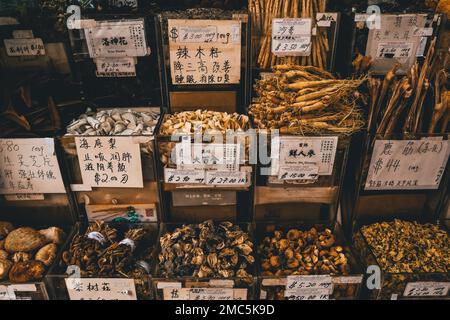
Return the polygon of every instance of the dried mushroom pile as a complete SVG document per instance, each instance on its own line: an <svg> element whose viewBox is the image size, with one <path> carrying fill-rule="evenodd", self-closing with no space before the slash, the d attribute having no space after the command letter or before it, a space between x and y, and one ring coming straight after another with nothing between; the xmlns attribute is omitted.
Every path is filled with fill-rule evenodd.
<svg viewBox="0 0 450 320"><path fill-rule="evenodd" d="M201 278L228 278L233 277L242 278L243 280L251 278L251 269L255 259L253 255L253 243L249 237L249 234L236 225L230 222L215 223L209 220L199 224L192 224L183 226L165 234L160 239L161 247L161 251L159 255L159 276L168 278L182 276L189 276Z"/></svg>
<svg viewBox="0 0 450 320"><path fill-rule="evenodd" d="M151 290L147 285L146 280L150 271L150 261L153 247L148 245L151 235L145 228L132 226L130 227L126 224L118 224L113 226L101 221L91 222L85 234L76 235L72 240L69 250L64 252L62 256L62 266L68 266L75 265L79 267L82 277L122 277L135 279L137 286L137 292L145 296L150 296Z"/></svg>
<svg viewBox="0 0 450 320"><path fill-rule="evenodd" d="M161 135L183 134L204 133L208 133L212 134L217 133L221 133L225 134L228 130L233 130L238 132L248 130L249 122L248 116L236 113L230 114L224 112L208 111L199 109L195 111L190 111L178 112L172 115L168 115L162 125L161 130Z"/></svg>
<svg viewBox="0 0 450 320"><path fill-rule="evenodd" d="M249 112L259 129L279 129L281 133L296 134L325 133L351 134L363 128L364 124L362 112L357 106L359 95L357 90L364 80L338 80L329 73L314 67L304 67L296 65L276 65L274 69L274 76L257 81L255 88L257 95L254 99Z"/></svg>
<svg viewBox="0 0 450 320"><path fill-rule="evenodd" d="M273 54L271 50L272 28L272 20L276 18L311 18L315 21L317 13L326 12L326 0L249 0L249 10L252 16L254 33L256 40L253 47L254 51L258 56L254 58L260 68L266 69L278 64L287 63L303 65L312 65L323 69L327 67L328 63L328 54L330 50L328 40L327 30L317 29L317 34L313 36L311 46L312 52L310 56L298 57L278 57ZM312 26L315 27L315 22Z"/></svg>
<svg viewBox="0 0 450 320"><path fill-rule="evenodd" d="M406 273L441 272L447 273L450 272L450 238L447 232L432 224L420 224L416 222L412 222L397 220L391 222L382 222L362 227L361 231L380 265L384 271L392 273Z"/></svg>
<svg viewBox="0 0 450 320"><path fill-rule="evenodd" d="M449 76L445 68L441 70L442 59L439 55L435 55L436 38L431 44L424 63L420 65L416 62L409 71L407 76L397 78L396 74L401 65L395 65L382 80L372 76L368 82L370 102L368 128L380 134L387 135L398 132L419 133L426 132L431 133L443 133L447 131L450 119L450 95L447 89L447 84Z"/></svg>
<svg viewBox="0 0 450 320"><path fill-rule="evenodd" d="M152 135L157 124L160 115L159 112L151 112L149 111L141 112L123 109L114 109L110 110L103 110L98 112L88 111L80 116L79 119L73 121L67 128L67 135L83 136L94 135L122 135L126 136L131 135Z"/></svg>
<svg viewBox="0 0 450 320"><path fill-rule="evenodd" d="M42 279L46 271L53 263L56 257L59 245L61 245L65 237L64 231L56 227L52 227L47 229L38 230L28 227L15 228L12 224L8 222L0 221L0 280L8 280L14 283L25 283Z"/></svg>
<svg viewBox="0 0 450 320"><path fill-rule="evenodd" d="M350 271L350 266L343 247L337 245L335 237L330 229L319 231L314 227L307 231L295 229L291 229L287 232L275 229L275 225L269 225L266 229L267 235L257 249L261 259L262 276L313 275L323 274L338 275L348 275Z"/></svg>

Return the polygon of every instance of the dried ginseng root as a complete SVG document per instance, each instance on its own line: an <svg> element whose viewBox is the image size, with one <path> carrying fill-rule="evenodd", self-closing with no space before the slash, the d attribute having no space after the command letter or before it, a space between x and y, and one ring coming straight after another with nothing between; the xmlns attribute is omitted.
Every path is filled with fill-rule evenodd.
<svg viewBox="0 0 450 320"><path fill-rule="evenodd" d="M290 134L336 133L345 135L349 135L362 129L365 124L361 110L356 106L360 95L357 90L366 79L339 80L329 73L315 67L294 65L276 65L274 69L274 76L256 82L255 89L257 96L253 101L249 112L259 129L279 129L281 133Z"/></svg>

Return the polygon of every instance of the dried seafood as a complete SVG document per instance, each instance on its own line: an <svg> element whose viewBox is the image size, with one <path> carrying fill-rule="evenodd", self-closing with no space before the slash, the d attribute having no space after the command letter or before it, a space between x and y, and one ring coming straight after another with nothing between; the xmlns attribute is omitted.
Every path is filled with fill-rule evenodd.
<svg viewBox="0 0 450 320"><path fill-rule="evenodd" d="M209 111L199 109L195 111L190 111L178 112L172 115L168 115L161 127L160 134L165 135L180 134L203 133L207 132L211 134L217 133L221 133L225 134L228 130L233 130L238 132L247 130L249 126L249 121L248 116L236 113L230 114L222 112Z"/></svg>
<svg viewBox="0 0 450 320"><path fill-rule="evenodd" d="M63 253L61 265L66 266L77 265L80 269L81 277L122 277L134 279L138 295L145 297L151 297L151 289L148 281L148 277L150 270L148 266L153 248L149 243L151 235L147 228L120 223L114 226L102 221L91 222L85 233L81 233L75 236L72 241L68 250ZM124 233L124 229L128 229Z"/></svg>
<svg viewBox="0 0 450 320"><path fill-rule="evenodd" d="M152 135L157 124L159 116L159 112L148 111L142 112L124 109L103 110L98 112L94 112L89 110L86 113L81 115L78 119L69 124L67 128L67 135L73 135L77 136L82 135Z"/></svg>
<svg viewBox="0 0 450 320"><path fill-rule="evenodd" d="M165 233L160 239L161 247L161 251L159 255L159 266L158 275L166 278L183 277L214 278L229 278L233 277L242 278L244 281L251 278L251 268L255 260L253 254L253 243L249 237L249 234L243 230L239 226L229 222L214 223L211 219L199 224L195 224L185 225L170 232Z"/></svg>
<svg viewBox="0 0 450 320"><path fill-rule="evenodd" d="M0 221L0 240L4 242L4 249L0 250L0 280L8 280L14 283L22 283L40 280L43 276L48 267L52 265L55 259L57 251L59 245L65 237L64 231L56 227L52 227L44 230L37 230L27 227L23 227L14 229L13 225L7 222ZM43 234L50 235L49 230L52 235L57 234L59 238L51 237L47 237Z"/></svg>
<svg viewBox="0 0 450 320"><path fill-rule="evenodd" d="M420 224L416 222L411 222L399 220L377 223L362 227L361 232L371 249L381 267L385 272L394 273L422 273L441 272L446 273L450 272L450 238L447 232L432 224Z"/></svg>
<svg viewBox="0 0 450 320"><path fill-rule="evenodd" d="M312 65L324 69L328 67L328 54L330 50L329 45L327 31L320 28L317 29L317 34L313 36L311 45L312 51L311 56L299 57L277 57L271 52L272 22L274 18L313 18L313 29L315 26L316 13L325 12L325 0L249 0L249 10L252 16L255 41L253 41L254 45L254 52L259 54L254 58L258 65L262 69L266 69L278 64L282 64L286 63L302 65Z"/></svg>
<svg viewBox="0 0 450 320"><path fill-rule="evenodd" d="M338 80L329 73L314 67L304 67L296 65L276 65L274 69L274 76L262 80L258 80L255 86L257 97L253 101L249 112L259 129L280 129L280 133L291 134L329 133L350 134L361 129L364 125L362 113L356 105L359 97L356 91L365 79L349 80Z"/></svg>

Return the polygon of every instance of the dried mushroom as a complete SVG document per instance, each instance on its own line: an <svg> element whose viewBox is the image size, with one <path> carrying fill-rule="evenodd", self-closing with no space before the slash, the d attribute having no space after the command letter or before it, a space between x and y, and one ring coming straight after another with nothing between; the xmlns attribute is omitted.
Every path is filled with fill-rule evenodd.
<svg viewBox="0 0 450 320"><path fill-rule="evenodd" d="M13 264L12 262L6 259L0 258L0 280L3 280L8 277L9 271L11 268Z"/></svg>
<svg viewBox="0 0 450 320"><path fill-rule="evenodd" d="M207 132L211 134L218 133L224 134L229 130L233 130L238 132L247 130L249 126L249 121L248 116L236 113L230 114L223 112L200 110L179 112L172 115L168 115L161 127L161 134L165 135L180 134L203 133Z"/></svg>
<svg viewBox="0 0 450 320"><path fill-rule="evenodd" d="M347 256L342 247L335 244L336 240L332 231L327 228L320 232L314 227L307 231L303 231L296 229L290 229L286 232L279 230L273 231L273 226L269 224L267 235L257 249L261 259L261 266L264 276L310 275L330 274L331 275L348 275L350 271L350 267Z"/></svg>
<svg viewBox="0 0 450 320"><path fill-rule="evenodd" d="M161 247L161 251L159 255L159 275L166 278L188 276L203 278L226 278L235 277L248 280L252 277L250 271L255 259L253 255L253 243L249 237L249 234L241 229L241 227L230 222L224 222L216 223L211 220L198 224L183 225L183 226L165 234L160 239Z"/></svg>
<svg viewBox="0 0 450 320"><path fill-rule="evenodd" d="M147 298L151 296L151 288L147 280L150 272L149 264L153 248L150 244L151 232L145 228L124 223L113 224L109 224L103 221L97 221L91 222L86 232L76 235L72 240L69 249L63 253L61 265L67 267L71 265L79 266L82 277L120 277L131 278L135 280L138 295Z"/></svg>
<svg viewBox="0 0 450 320"><path fill-rule="evenodd" d="M0 259L4 259L3 260L8 258L9 255L8 252L4 251L6 250L1 250L0 248Z"/></svg>
<svg viewBox="0 0 450 320"><path fill-rule="evenodd" d="M11 282L16 283L26 283L28 282L42 279L43 276L46 269L44 264L40 261L33 260L25 262L20 262L13 264L9 272L9 278Z"/></svg>
<svg viewBox="0 0 450 320"><path fill-rule="evenodd" d="M43 235L45 238L47 242L55 244L62 244L65 238L65 234L63 230L57 227L49 227L51 228L40 230L39 229L39 233Z"/></svg>
<svg viewBox="0 0 450 320"><path fill-rule="evenodd" d="M45 237L35 230L31 228L27 227L23 227L14 230L10 232L7 236L5 240L5 250L12 253L17 252L29 252L37 249L43 246L46 242Z"/></svg>
<svg viewBox="0 0 450 320"><path fill-rule="evenodd" d="M57 251L58 248L56 244L52 243L49 244L43 247L36 253L35 260L43 262L47 267L52 265L56 257Z"/></svg>
<svg viewBox="0 0 450 320"><path fill-rule="evenodd" d="M432 224L420 224L416 222L403 221L397 219L391 222L382 222L362 227L361 232L381 267L385 271L391 273L424 273L441 272L446 273L450 272L450 238L447 232Z"/></svg>
<svg viewBox="0 0 450 320"><path fill-rule="evenodd" d="M5 221L0 221L0 240L4 238L13 230L14 230L14 226L10 223Z"/></svg>
<svg viewBox="0 0 450 320"><path fill-rule="evenodd" d="M147 111L143 112L124 109L103 110L98 112L94 112L89 110L86 113L81 115L78 119L73 121L67 128L67 135L74 135L76 136L83 135L152 135L159 119L159 112Z"/></svg>

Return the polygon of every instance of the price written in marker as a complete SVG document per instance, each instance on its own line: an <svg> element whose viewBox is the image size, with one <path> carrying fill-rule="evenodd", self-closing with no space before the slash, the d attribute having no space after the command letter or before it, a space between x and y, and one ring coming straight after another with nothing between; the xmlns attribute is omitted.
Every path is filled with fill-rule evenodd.
<svg viewBox="0 0 450 320"><path fill-rule="evenodd" d="M23 56L41 56L45 55L45 47L41 38L34 38L32 39L4 39L4 43L6 52L8 56L16 57Z"/></svg>
<svg viewBox="0 0 450 320"><path fill-rule="evenodd" d="M135 285L133 279L96 278L66 278L65 281L67 289L69 294L70 300L137 300Z"/></svg>
<svg viewBox="0 0 450 320"><path fill-rule="evenodd" d="M308 18L291 18L289 19L273 19L272 26L272 54L279 56L309 56L311 52L312 19Z"/></svg>

